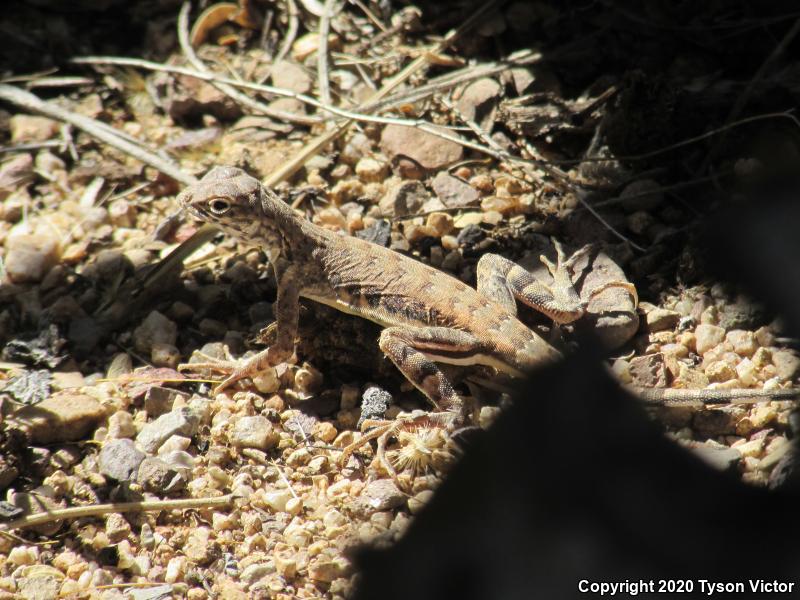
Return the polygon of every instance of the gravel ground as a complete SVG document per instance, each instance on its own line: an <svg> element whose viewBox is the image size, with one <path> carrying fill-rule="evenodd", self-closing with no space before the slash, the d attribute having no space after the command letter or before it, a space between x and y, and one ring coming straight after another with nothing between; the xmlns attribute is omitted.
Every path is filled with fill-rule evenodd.
<svg viewBox="0 0 800 600"><path fill-rule="evenodd" d="M9 520L31 512L114 502L145 502L144 508L48 522L0 536L0 600L6 598L216 598L346 598L354 583L351 552L362 544L391 545L426 503L459 453L438 429L403 433L388 448L400 477L393 481L366 443L342 466L341 450L361 438L362 402L387 419L427 405L379 353L375 326L310 304L303 308L297 360L216 396L208 380L176 369L196 352L219 358L258 349L257 334L272 321L275 286L262 251L220 238L199 248L184 264L153 283L151 267L198 231L193 222L171 218L181 185L83 133L65 132L60 123L5 105L0 115L1 140L18 151L0 155L0 337L2 343L0 453L0 514ZM596 241L602 250L579 289L629 277L643 300L637 310L624 290L610 289L592 301L587 322L615 352L612 369L622 381L651 386L772 389L797 385L800 357L787 345L780 322L738 291L695 272L688 287L678 283L689 247L680 234L698 215L663 192L662 183L612 161L592 181L610 200L602 223L581 209L578 194L547 170L491 160L423 130L392 124L360 123L276 189L306 217L327 229L381 243L474 284L477 257L496 251L538 272L542 253L553 256L549 236L557 236L571 249ZM200 175L213 165L232 163L264 179L301 150L322 127L257 116L211 85L188 77L101 68L95 82L54 97L54 102L79 115L99 120L164 152L186 173ZM601 95L591 87L576 100L562 91L570 76L538 66L519 66L459 84L447 104L434 98L407 102L392 115L448 124L474 123L510 148L510 137L528 137L546 157L571 157L575 136L589 137L606 108L580 113ZM700 409L666 408L652 411L673 439L756 486L780 485L792 433L794 402L781 401ZM338 94L354 103L401 69L403 52L422 48L424 39L413 36L415 17L406 9L395 32L373 48L372 63L356 68L343 57L364 53L364 32L376 33L368 18L345 11L334 20L332 81ZM300 94L315 94L317 31L299 35L279 64L245 32L236 45L206 44L197 50L205 62ZM518 1L484 24L472 44L480 48L506 27L536 18ZM538 105L537 119L520 120L520 97L534 80L550 104ZM161 500L229 498L226 506L152 509ZM489 391L475 421L488 427L505 397ZM297 98L270 99L270 109L311 117ZM549 336L549 323L521 310L529 325ZM570 179L585 179L593 173L574 167ZM441 55L441 68L461 65ZM186 63L176 52L167 63ZM469 45L459 50L476 62Z"/></svg>

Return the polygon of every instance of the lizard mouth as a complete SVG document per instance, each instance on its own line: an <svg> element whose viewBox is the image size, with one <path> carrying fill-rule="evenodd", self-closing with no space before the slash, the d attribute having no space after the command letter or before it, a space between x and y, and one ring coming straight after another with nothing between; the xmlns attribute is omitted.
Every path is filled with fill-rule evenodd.
<svg viewBox="0 0 800 600"><path fill-rule="evenodd" d="M220 228L225 233L235 236L233 237L248 239L248 233L246 227L252 223L242 223L234 219L227 218L223 218L211 211L206 209L202 206L187 204L186 209L193 217L199 221L212 224Z"/></svg>
<svg viewBox="0 0 800 600"><path fill-rule="evenodd" d="M196 220L207 222L217 222L213 215L201 210L197 207L188 205L183 208Z"/></svg>

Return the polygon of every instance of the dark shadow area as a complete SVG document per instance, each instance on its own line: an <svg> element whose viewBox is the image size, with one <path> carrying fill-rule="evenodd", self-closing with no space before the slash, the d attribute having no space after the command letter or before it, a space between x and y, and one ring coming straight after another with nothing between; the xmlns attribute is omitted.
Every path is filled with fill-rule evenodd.
<svg viewBox="0 0 800 600"><path fill-rule="evenodd" d="M513 407L481 438L477 440L397 546L387 551L364 553L358 561L364 575L357 598L579 598L579 581L601 582L664 578L724 581L759 579L793 581L800 563L800 552L791 543L800 529L796 508L799 497L786 492L772 493L742 484L736 476L718 472L666 439L633 398L623 394L599 365L598 357L587 351L552 369L540 372L520 389ZM536 444L531 444L530 434L535 430Z"/></svg>
<svg viewBox="0 0 800 600"><path fill-rule="evenodd" d="M379 598L555 598L588 597L579 591L580 582L654 581L658 592L658 579L692 580L693 593L673 594L677 597L704 596L700 582L742 582L751 597L764 597L766 590L758 587L758 580L795 583L800 565L797 473L790 468L781 490L769 491L745 485L736 476L719 472L667 439L634 398L622 392L601 366L601 356L585 343L583 350L560 365L535 373L518 391L514 403L483 436L478 438L398 545L386 551L365 551L357 561L364 574L356 599ZM783 316L790 332L797 333L800 320L798 280L786 269L796 269L800 248L795 228L800 219L794 185L764 191L773 201L719 215L702 232L710 269L747 289Z"/></svg>

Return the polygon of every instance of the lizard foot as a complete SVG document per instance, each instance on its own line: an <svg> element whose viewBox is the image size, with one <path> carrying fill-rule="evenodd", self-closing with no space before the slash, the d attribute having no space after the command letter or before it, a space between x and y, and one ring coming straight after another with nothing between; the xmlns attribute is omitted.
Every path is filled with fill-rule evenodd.
<svg viewBox="0 0 800 600"><path fill-rule="evenodd" d="M551 238L557 254L557 260L555 265L544 256L540 256L541 261L547 268L558 287L559 283L566 288L566 282L572 285L571 278L577 262L585 255L594 250L594 244L588 244L575 251L571 256L567 257L562 246L558 240ZM635 311L638 306L638 294L634 285L626 281L608 281L591 290L588 295L590 300L604 291L611 288L623 288L631 295ZM584 309L589 301L581 303Z"/></svg>
<svg viewBox="0 0 800 600"><path fill-rule="evenodd" d="M446 432L450 430L457 421L457 417L451 412L427 413L416 411L407 416L401 416L394 420L379 420L367 419L362 424L362 429L365 433L360 439L344 448L339 460L340 466L344 466L354 452L371 441L377 439L376 459L400 489L406 487L400 479L394 464L387 454L386 447L391 438L397 439L402 447L395 453L394 460L401 470L411 469L415 471L422 471L432 464L436 451L443 449L447 441Z"/></svg>
<svg viewBox="0 0 800 600"><path fill-rule="evenodd" d="M225 359L218 359L196 351L195 355L206 361L183 363L178 366L178 371L189 371L208 370L228 375L225 379L218 383L214 390L214 394L220 393L236 382L246 378L253 378L264 373L273 366L268 356L268 349L260 352L253 356L246 359L235 359L230 353L226 345L224 348Z"/></svg>

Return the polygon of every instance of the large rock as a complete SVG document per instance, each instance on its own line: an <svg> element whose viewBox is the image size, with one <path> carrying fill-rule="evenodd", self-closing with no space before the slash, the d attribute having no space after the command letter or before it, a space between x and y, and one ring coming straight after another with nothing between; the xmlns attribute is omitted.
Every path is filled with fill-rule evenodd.
<svg viewBox="0 0 800 600"><path fill-rule="evenodd" d="M463 148L458 144L414 128L397 125L387 125L383 131L380 144L382 151L391 159L398 155L407 156L428 170L437 170L445 167L461 159L463 155ZM442 129L442 133L449 133L446 129Z"/></svg>
<svg viewBox="0 0 800 600"><path fill-rule="evenodd" d="M605 347L612 349L620 347L634 336L639 326L639 318L630 293L622 287L614 287L607 289L590 299L591 292L609 282L627 282L624 272L606 253L600 252L595 256L590 252L578 260L574 266L576 289L582 300L589 302L586 314L576 325L590 329L598 337ZM550 241L544 236L537 235L530 238L531 250L518 263L529 271L539 280L550 286L553 280L549 272L539 259L541 254L556 262L556 253ZM569 255L576 249L564 247L565 252Z"/></svg>
<svg viewBox="0 0 800 600"><path fill-rule="evenodd" d="M64 392L50 397L35 405L23 407L10 418L9 422L29 432L32 442L36 444L48 444L85 439L106 416L105 410L98 400L88 395Z"/></svg>
<svg viewBox="0 0 800 600"><path fill-rule="evenodd" d="M43 235L38 234L20 234L9 236L6 242L5 268L9 279L16 283L40 281L44 276L56 263L59 257L59 247L58 240L50 236Z"/></svg>

